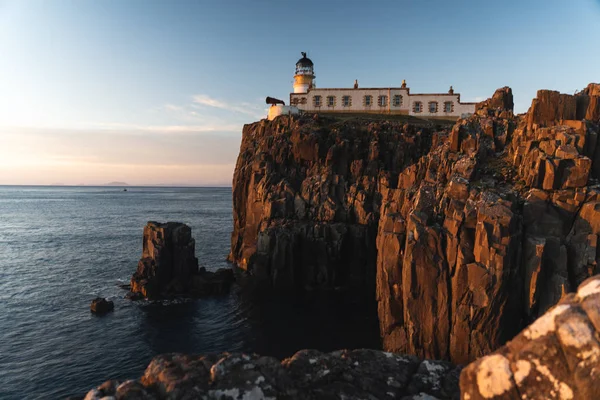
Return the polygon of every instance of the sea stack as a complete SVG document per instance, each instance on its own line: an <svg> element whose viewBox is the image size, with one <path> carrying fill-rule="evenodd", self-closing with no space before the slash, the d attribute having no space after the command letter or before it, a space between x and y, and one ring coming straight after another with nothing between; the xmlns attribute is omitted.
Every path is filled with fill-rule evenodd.
<svg viewBox="0 0 600 400"><path fill-rule="evenodd" d="M191 235L191 228L185 224L175 222L159 223L151 221L144 227L143 240L143 252L136 271L131 280L131 292L139 293L148 298L156 297L167 292L182 292L186 281L194 274L198 273L198 261L195 255L195 241Z"/></svg>
<svg viewBox="0 0 600 400"><path fill-rule="evenodd" d="M191 228L185 224L177 222L160 223L151 221L144 227L142 256L138 263L138 267L131 279L131 293L151 299L175 296L199 296L211 294L220 294L226 291L233 280L233 272L229 269L221 269L214 273L198 267L198 260L195 255L195 241L191 234Z"/></svg>

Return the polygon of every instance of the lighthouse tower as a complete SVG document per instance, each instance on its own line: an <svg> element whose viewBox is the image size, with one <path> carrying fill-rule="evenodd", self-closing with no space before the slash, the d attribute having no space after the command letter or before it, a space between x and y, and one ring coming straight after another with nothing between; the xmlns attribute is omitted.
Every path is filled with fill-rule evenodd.
<svg viewBox="0 0 600 400"><path fill-rule="evenodd" d="M314 64L310 59L306 57L306 53L301 51L302 57L296 64L296 72L295 72L293 88L294 88L294 93L306 93L313 88L313 82L315 77L313 68Z"/></svg>

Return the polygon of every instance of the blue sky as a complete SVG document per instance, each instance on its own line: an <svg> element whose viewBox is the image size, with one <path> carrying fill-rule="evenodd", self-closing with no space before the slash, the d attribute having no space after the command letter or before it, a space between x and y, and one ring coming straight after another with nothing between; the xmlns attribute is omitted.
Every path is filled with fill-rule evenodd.
<svg viewBox="0 0 600 400"><path fill-rule="evenodd" d="M54 0L0 0L0 184L101 183L116 180L137 184L179 183L184 184L229 184L239 146L242 125L265 116L264 96L270 95L288 100L295 63L303 50L314 60L318 87L350 87L356 78L362 86L398 86L404 78L414 92L441 92L453 85L464 101L476 101L489 97L497 87L512 86L517 113L526 111L537 89L546 88L571 93L600 78L600 0L490 1L266 1Z"/></svg>

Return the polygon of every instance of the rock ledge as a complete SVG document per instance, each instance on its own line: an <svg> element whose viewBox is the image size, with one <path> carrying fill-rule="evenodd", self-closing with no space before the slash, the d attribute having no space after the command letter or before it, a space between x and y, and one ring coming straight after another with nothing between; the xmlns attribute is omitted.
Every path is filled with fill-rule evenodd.
<svg viewBox="0 0 600 400"><path fill-rule="evenodd" d="M460 368L443 361L421 361L413 356L405 356L373 350L343 350L325 354L314 350L303 350L280 362L273 358L254 355L221 353L213 355L195 356L179 354L164 354L153 359L140 379L122 382L108 381L87 393L84 400L97 400L108 397L119 399L337 399L369 399L438 400L459 398L458 383Z"/></svg>

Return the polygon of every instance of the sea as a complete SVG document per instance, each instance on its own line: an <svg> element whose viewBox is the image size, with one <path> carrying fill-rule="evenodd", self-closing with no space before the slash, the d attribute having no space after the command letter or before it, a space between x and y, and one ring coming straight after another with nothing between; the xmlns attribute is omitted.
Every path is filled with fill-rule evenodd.
<svg viewBox="0 0 600 400"><path fill-rule="evenodd" d="M297 294L284 298L256 294L237 285L226 295L189 301L171 302L130 301L124 298L126 291L122 286L128 283L142 252L142 231L147 221L178 221L191 226L200 265L210 270L232 266L226 260L229 251L232 226L232 203L231 188L126 187L82 187L0 186L0 399L62 399L74 395L80 395L109 379L139 378L152 358L160 353L179 352L198 354L220 352L254 352L283 359L306 347L326 351L345 348L380 348L376 311L371 303L352 293L326 292ZM102 318L90 313L90 301L99 295L115 302L115 310Z"/></svg>

